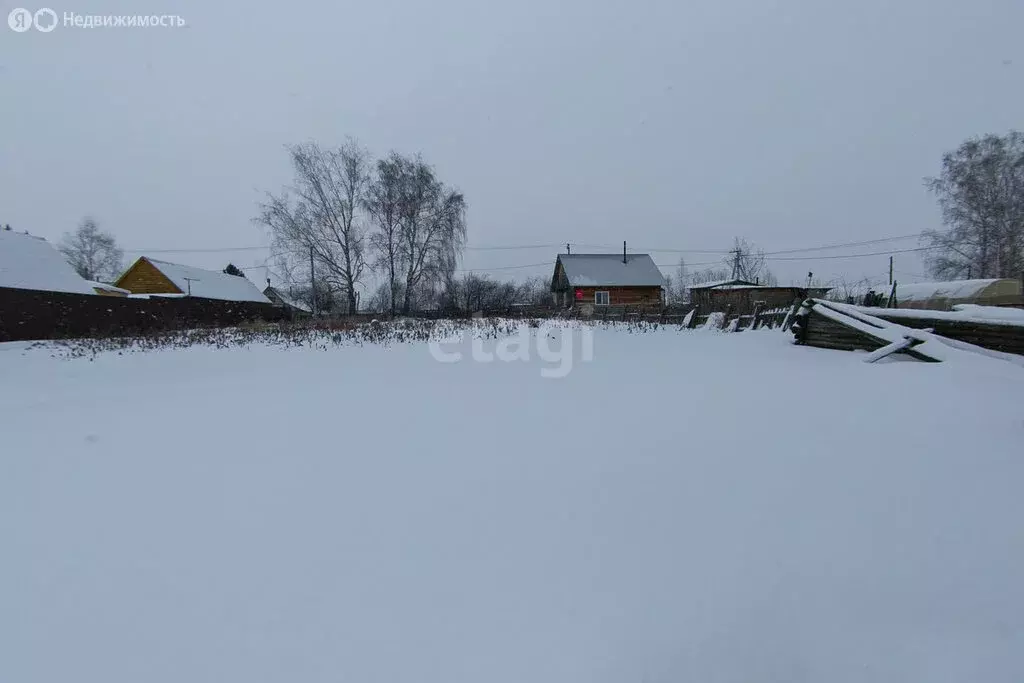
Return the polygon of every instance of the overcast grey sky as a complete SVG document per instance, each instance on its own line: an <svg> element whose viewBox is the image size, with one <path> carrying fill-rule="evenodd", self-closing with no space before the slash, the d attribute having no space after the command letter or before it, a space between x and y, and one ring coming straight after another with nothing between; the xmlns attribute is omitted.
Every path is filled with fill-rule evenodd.
<svg viewBox="0 0 1024 683"><path fill-rule="evenodd" d="M420 152L468 196L471 246L576 243L663 249L726 250L737 234L770 251L911 234L938 225L938 213L920 178L938 171L941 154L972 135L1024 127L1024 3L1019 0L865 0L848 4L815 0L666 0L626 2L590 0L299 2L54 0L50 7L61 14L180 14L187 28L56 28L52 33L0 31L0 221L55 240L89 213L130 249L212 248L267 244L267 237L250 222L262 193L290 180L284 144L309 140L335 145L351 135L375 152ZM826 280L841 275L882 279L887 256L864 259L771 262L784 283L813 272ZM549 275L554 249L466 251L466 268L546 264L492 272L500 277ZM262 264L267 252L164 254L163 258L198 266ZM923 270L917 253L896 255L904 279ZM863 248L867 252L916 247L909 240ZM39 9L25 0L2 0L3 18L15 6ZM702 264L720 257L693 252L686 259ZM674 264L679 254L657 253L658 264Z"/></svg>

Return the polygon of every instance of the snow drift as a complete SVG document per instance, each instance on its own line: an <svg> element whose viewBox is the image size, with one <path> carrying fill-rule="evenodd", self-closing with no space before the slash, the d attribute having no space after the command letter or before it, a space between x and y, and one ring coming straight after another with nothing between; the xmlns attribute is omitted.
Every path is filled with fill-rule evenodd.
<svg viewBox="0 0 1024 683"><path fill-rule="evenodd" d="M641 335L599 328L592 360L558 381L540 378L535 356L530 362L437 363L423 342L386 347L184 349L62 360L22 344L0 345L0 680L21 682L340 681L435 683L746 681L1018 681L1024 678L1024 541L1022 371L1013 365L963 353L966 362L862 364L863 355L793 347L787 335L766 330L729 335L671 329Z"/></svg>

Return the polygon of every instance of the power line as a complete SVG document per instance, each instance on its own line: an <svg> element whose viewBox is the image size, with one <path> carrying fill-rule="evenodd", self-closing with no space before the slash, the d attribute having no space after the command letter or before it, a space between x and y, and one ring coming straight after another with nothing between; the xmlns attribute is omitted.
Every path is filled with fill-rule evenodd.
<svg viewBox="0 0 1024 683"><path fill-rule="evenodd" d="M919 252L933 249L941 247L919 247L914 248L867 253L846 255L811 256L799 257L766 257L766 260L773 261L785 261L822 260L856 258L903 253Z"/></svg>
<svg viewBox="0 0 1024 683"><path fill-rule="evenodd" d="M852 242L765 252L766 256L782 254L800 253L869 245L918 238L918 234L907 235ZM195 248L124 249L129 253L216 253L272 249L271 245L248 245L235 247ZM480 251L523 250L560 248L562 243L544 243L542 244L505 245L466 245L465 250ZM733 253L733 250L691 249L637 247L638 251L661 253L687 253L725 255ZM592 248L618 250L618 245L586 243L569 243L574 246Z"/></svg>
<svg viewBox="0 0 1024 683"><path fill-rule="evenodd" d="M658 248L637 247L634 250L642 252L667 253L687 253L710 254L717 254L724 255L732 253L732 250L714 250L692 249ZM613 253L618 253L622 246L618 245L578 243L570 243L574 246L615 250Z"/></svg>
<svg viewBox="0 0 1024 683"><path fill-rule="evenodd" d="M271 245L248 245L250 246L206 248L193 248L171 249L166 248L154 249L124 249L123 251L129 253L218 253L272 249ZM485 251L494 250L524 250L548 248L558 248L562 244L549 243L547 244L512 245L496 245L492 246L486 245L467 245L464 249Z"/></svg>
<svg viewBox="0 0 1024 683"><path fill-rule="evenodd" d="M151 253L155 254L160 253L214 253L270 249L269 245L263 246L228 247L224 248L204 248L198 249L194 248L184 249L124 249L123 251L129 253Z"/></svg>
<svg viewBox="0 0 1024 683"><path fill-rule="evenodd" d="M916 239L921 236L916 233L914 234L844 243L839 243L820 246L789 249L764 252L766 256L773 255L810 252L885 243L910 239ZM734 249L724 250L690 249L641 247L636 247L637 251L659 253L690 253L727 255L736 253ZM610 245L579 243L572 243L576 246L618 250L618 245Z"/></svg>
<svg viewBox="0 0 1024 683"><path fill-rule="evenodd" d="M876 256L927 251L939 247L922 247L865 253L815 256L776 256L780 254L802 253L892 242L919 237L915 234L845 243L795 249L765 252L765 261L810 261L865 258ZM178 249L124 250L133 253L218 253L272 249L270 245L254 246L192 249ZM552 266L550 261L485 268L473 268L455 269L460 273L470 273L515 270ZM466 250L521 250L562 247L562 244L545 244L517 245L468 245ZM645 249L639 250L660 253L695 253L728 255L735 251L663 249ZM686 263L686 267L710 266L726 264L724 260ZM266 263L275 255L271 254L262 264L241 268L244 271L265 268L277 277ZM575 246L588 247L613 248L609 245L601 245L582 243L570 243ZM676 268L679 263L667 264L659 264L659 268ZM915 277L921 277L915 274L903 273Z"/></svg>
<svg viewBox="0 0 1024 683"><path fill-rule="evenodd" d="M520 269L543 266L550 267L554 264L550 261L545 262L510 266L505 266L489 268L463 269L456 269L455 272L471 273L474 272L485 272L501 270L507 270Z"/></svg>
<svg viewBox="0 0 1024 683"><path fill-rule="evenodd" d="M903 240L913 238L919 238L920 234L913 234L902 236L884 238L839 244L828 245L824 246L765 252L766 256L780 254L799 253L834 249L883 243Z"/></svg>
<svg viewBox="0 0 1024 683"><path fill-rule="evenodd" d="M487 251L490 250L525 250L545 248L559 248L563 245L551 243L553 244L514 245L484 246L479 246L467 245L464 249L471 250Z"/></svg>

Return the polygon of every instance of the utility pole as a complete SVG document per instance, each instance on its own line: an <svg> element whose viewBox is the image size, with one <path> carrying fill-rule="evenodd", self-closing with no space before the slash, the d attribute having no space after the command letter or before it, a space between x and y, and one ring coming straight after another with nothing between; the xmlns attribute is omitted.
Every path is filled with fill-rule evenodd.
<svg viewBox="0 0 1024 683"><path fill-rule="evenodd" d="M626 264L628 263L627 258L627 244L625 240L623 242L623 263Z"/></svg>
<svg viewBox="0 0 1024 683"><path fill-rule="evenodd" d="M740 258L742 251L738 248L731 251L734 255L732 274L732 279L734 280L738 278Z"/></svg>
<svg viewBox="0 0 1024 683"><path fill-rule="evenodd" d="M313 248L311 245L310 250L311 282L311 303L312 315L315 319L317 315L317 295L315 287L315 269Z"/></svg>
<svg viewBox="0 0 1024 683"><path fill-rule="evenodd" d="M891 286L893 282L893 258L892 254L889 258L889 285Z"/></svg>

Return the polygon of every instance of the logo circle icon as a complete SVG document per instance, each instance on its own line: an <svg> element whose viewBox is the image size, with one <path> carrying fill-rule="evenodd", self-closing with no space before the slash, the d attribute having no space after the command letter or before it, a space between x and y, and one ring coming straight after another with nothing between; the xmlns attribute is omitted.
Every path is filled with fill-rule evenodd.
<svg viewBox="0 0 1024 683"><path fill-rule="evenodd" d="M27 31L31 28L33 21L33 15L29 10L22 8L15 8L9 13L8 20L9 27L16 32L23 32Z"/></svg>
<svg viewBox="0 0 1024 683"><path fill-rule="evenodd" d="M55 11L49 8L40 8L34 15L34 20L35 28L39 31L45 33L53 31L57 24L57 16Z"/></svg>

